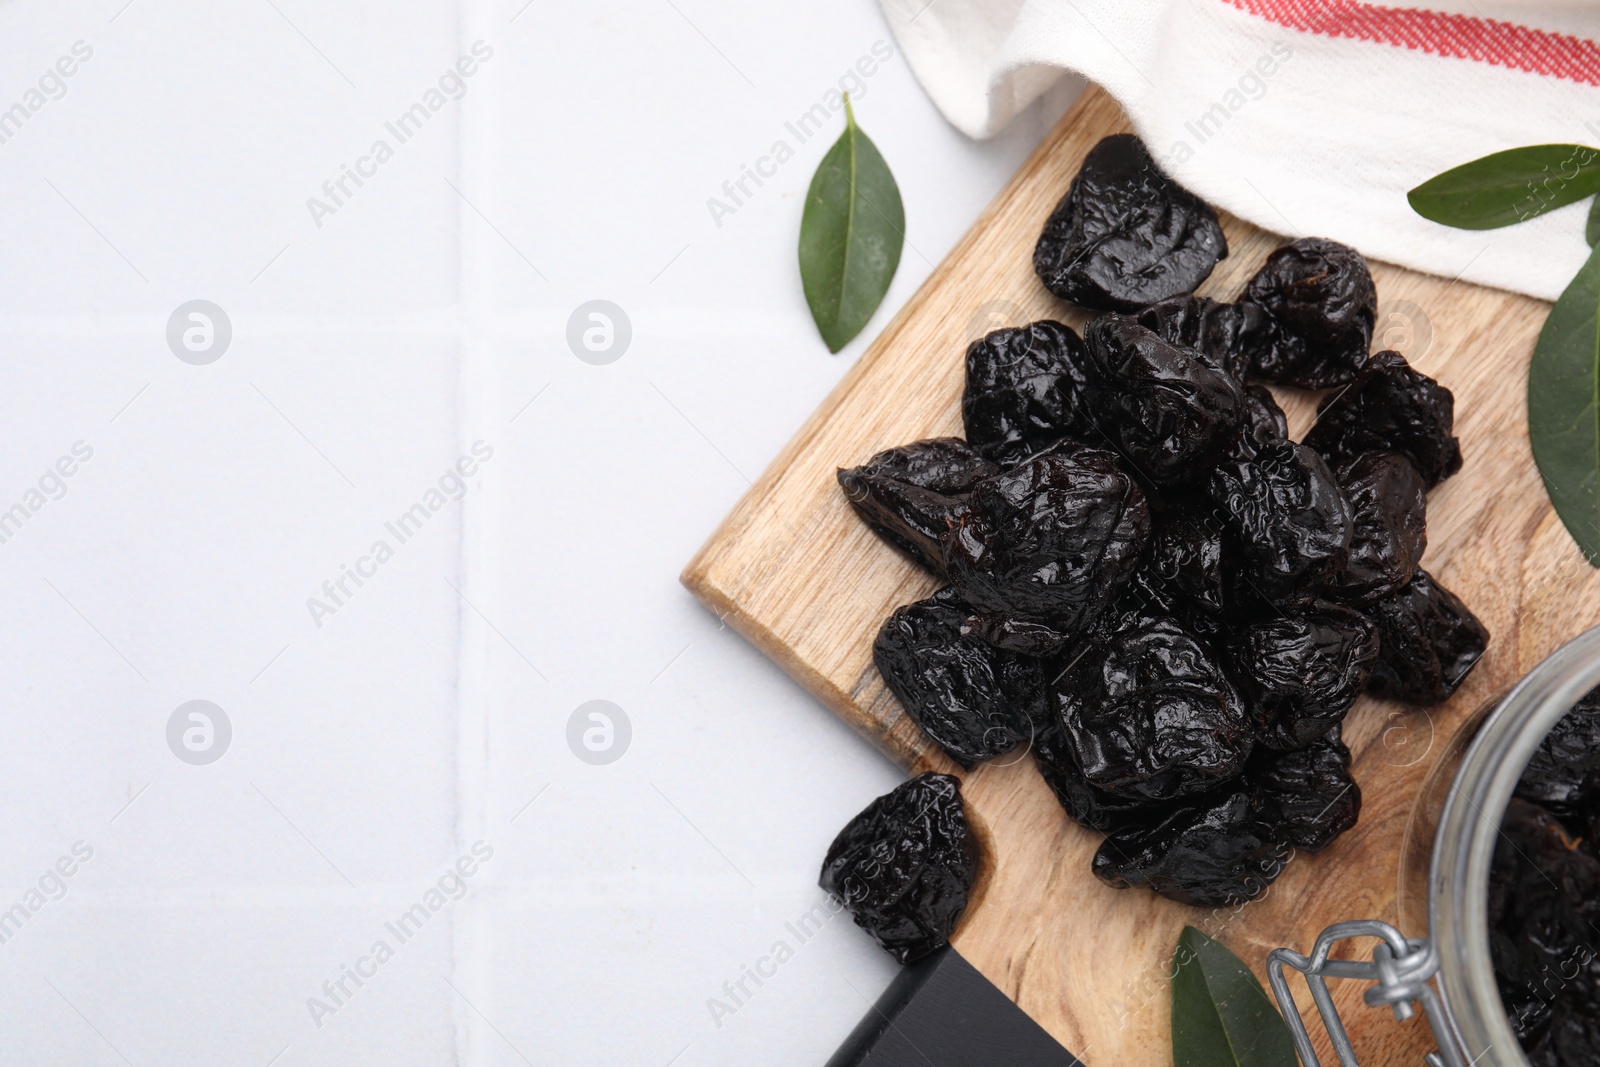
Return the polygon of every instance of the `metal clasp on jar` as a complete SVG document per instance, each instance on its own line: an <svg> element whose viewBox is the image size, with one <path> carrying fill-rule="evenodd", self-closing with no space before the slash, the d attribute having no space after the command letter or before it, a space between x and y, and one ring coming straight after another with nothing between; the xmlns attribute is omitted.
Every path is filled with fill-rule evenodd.
<svg viewBox="0 0 1600 1067"><path fill-rule="evenodd" d="M1406 939L1395 927L1375 919L1336 923L1326 928L1318 937L1309 957L1285 948L1277 948L1268 955L1268 975L1273 994L1288 1025L1297 1054L1304 1067L1321 1067L1283 971L1286 966L1303 973L1315 1004L1342 1067L1359 1067L1351 1042L1326 984L1327 977L1374 981L1362 998L1369 1007L1390 1006L1397 1020L1404 1021L1414 1015L1414 1003L1419 1001L1440 1048L1426 1057L1429 1067L1468 1067L1456 1045L1440 992L1431 982L1439 968L1439 958L1430 940ZM1378 938L1370 961L1328 959L1333 948L1339 941L1362 937Z"/></svg>

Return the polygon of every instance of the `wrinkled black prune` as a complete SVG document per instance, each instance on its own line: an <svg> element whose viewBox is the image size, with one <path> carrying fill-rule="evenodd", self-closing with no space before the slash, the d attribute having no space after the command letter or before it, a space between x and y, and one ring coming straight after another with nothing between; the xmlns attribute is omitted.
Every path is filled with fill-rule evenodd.
<svg viewBox="0 0 1600 1067"><path fill-rule="evenodd" d="M1525 768L1515 791L1516 796L1538 804L1566 820L1584 820L1586 800L1600 788L1600 690L1593 690L1579 700L1545 737Z"/></svg>
<svg viewBox="0 0 1600 1067"><path fill-rule="evenodd" d="M1282 444L1288 440L1287 418L1268 389L1262 385L1250 384L1244 388L1246 417L1243 433L1243 443L1249 450L1242 456L1235 454L1233 458L1251 458L1262 449L1274 444Z"/></svg>
<svg viewBox="0 0 1600 1067"><path fill-rule="evenodd" d="M1347 502L1352 520L1352 534L1348 565L1335 582L1339 595L1362 602L1386 597L1409 581L1426 549L1426 483L1409 459L1395 452L1367 452L1334 468L1334 473Z"/></svg>
<svg viewBox="0 0 1600 1067"><path fill-rule="evenodd" d="M1263 327L1245 335L1244 343L1252 365L1252 375L1270 381L1319 390L1351 381L1366 361L1376 316L1376 291L1364 258L1352 248L1324 238L1301 238L1274 251L1247 287L1241 303L1257 305L1267 313Z"/></svg>
<svg viewBox="0 0 1600 1067"><path fill-rule="evenodd" d="M1091 623L1138 564L1152 529L1148 504L1140 487L1110 451L1082 448L1071 451L1054 450L979 483L972 492L970 511L945 536L943 546L950 576L959 594L979 612L968 625L996 645L1029 654L1046 654Z"/></svg>
<svg viewBox="0 0 1600 1067"><path fill-rule="evenodd" d="M1081 432L1081 378L1086 358L1083 341L1069 326L1045 319L1025 327L996 329L967 348L965 389L962 402L962 413L967 443L987 458L1009 466L1069 435Z"/></svg>
<svg viewBox="0 0 1600 1067"><path fill-rule="evenodd" d="M924 772L871 803L844 827L829 847L820 875L819 886L840 900L852 913L856 923L871 934L899 963L910 962L946 944L963 912L978 869L979 855L962 804L958 780L952 776Z"/></svg>
<svg viewBox="0 0 1600 1067"><path fill-rule="evenodd" d="M1366 452L1395 451L1410 459L1430 488L1459 470L1463 462L1458 439L1453 434L1453 393L1430 377L1412 369L1398 352L1387 351L1374 354L1349 386L1331 396L1319 408L1317 420L1303 440L1332 463L1352 459Z"/></svg>
<svg viewBox="0 0 1600 1067"><path fill-rule="evenodd" d="M1224 906L1255 898L1277 877L1287 860L1288 846L1276 821L1277 812L1249 787L1239 787L1179 806L1154 825L1122 829L1108 836L1095 854L1092 871L1102 880L1119 888L1144 886L1169 899L1194 905Z"/></svg>
<svg viewBox="0 0 1600 1067"><path fill-rule="evenodd" d="M1003 684L1001 659L1011 656L977 637L962 635L963 622L973 613L948 587L923 600L897 609L884 623L874 644L874 661L885 682L915 722L955 761L967 768L1012 749L1031 732L1024 708L1017 706Z"/></svg>
<svg viewBox="0 0 1600 1067"><path fill-rule="evenodd" d="M1274 601L1301 596L1335 576L1347 563L1352 529L1346 503L1331 472L1321 457L1303 445L1284 442L1265 445L1254 458L1227 460L1212 470L1208 486L1212 501L1217 505L1240 555L1242 580L1260 596Z"/></svg>
<svg viewBox="0 0 1600 1067"><path fill-rule="evenodd" d="M1376 627L1357 611L1331 604L1318 604L1300 614L1274 616L1237 629L1226 648L1231 674L1246 699L1257 729L1260 743L1274 749L1296 749L1311 744L1341 722L1367 682L1380 651Z"/></svg>
<svg viewBox="0 0 1600 1067"><path fill-rule="evenodd" d="M1212 208L1161 173L1141 141L1129 133L1105 137L1087 155L1068 192L1046 221L1034 252L1034 269L1049 291L1088 309L1130 311L1191 291L1209 276L1218 261L1227 255L1227 243Z"/></svg>
<svg viewBox="0 0 1600 1067"><path fill-rule="evenodd" d="M1063 741L1089 784L1105 791L1130 797L1164 800L1208 790L1240 773L1253 744L1245 703L1206 647L1174 619L1153 615L1123 620L1066 657L1066 666L1051 684L1063 731Z"/></svg>
<svg viewBox="0 0 1600 1067"><path fill-rule="evenodd" d="M1278 816L1277 825L1287 842L1297 848L1312 852L1320 851L1357 822L1361 806L1361 792L1350 771L1351 755L1335 730L1304 747L1282 753L1259 747L1246 768L1246 776L1263 800L1271 803Z"/></svg>
<svg viewBox="0 0 1600 1067"><path fill-rule="evenodd" d="M1587 1042L1587 1024L1595 1012L1595 921L1600 918L1600 862L1573 840L1553 814L1530 802L1514 797L1505 810L1491 867L1488 914L1497 982L1514 1029L1525 1039L1533 1039L1548 1024L1562 1063L1592 1063L1595 1046Z"/></svg>
<svg viewBox="0 0 1600 1067"><path fill-rule="evenodd" d="M1224 610L1223 529L1214 509L1204 497L1183 496L1172 500L1154 519L1155 528L1145 568L1165 585L1205 611L1216 613Z"/></svg>
<svg viewBox="0 0 1600 1067"><path fill-rule="evenodd" d="M1214 366L1225 371L1238 382L1245 383L1250 371L1249 353L1244 347L1245 341L1265 327L1265 312L1257 305L1245 303L1230 304L1190 295L1177 297L1147 307L1138 313L1135 321L1155 332L1165 340L1197 351Z"/></svg>
<svg viewBox="0 0 1600 1067"><path fill-rule="evenodd" d="M1104 833L1130 826L1148 824L1164 814L1170 805L1142 798L1124 797L1101 790L1088 783L1064 743L1059 724L1052 721L1041 728L1034 737L1033 753L1037 767L1068 815L1082 826Z"/></svg>
<svg viewBox="0 0 1600 1067"><path fill-rule="evenodd" d="M1454 692L1484 652L1489 639L1488 631L1463 602L1420 567L1406 586L1387 597L1363 606L1363 612L1377 624L1380 640L1380 652L1368 685L1372 693L1422 705L1442 702Z"/></svg>
<svg viewBox="0 0 1600 1067"><path fill-rule="evenodd" d="M1140 475L1159 484L1173 484L1197 477L1235 439L1247 413L1242 388L1224 371L1213 366L1192 349L1164 341L1159 335L1128 317L1109 315L1092 320L1085 332L1088 360L1087 406L1096 428L1112 442Z"/></svg>
<svg viewBox="0 0 1600 1067"><path fill-rule="evenodd" d="M968 495L976 483L999 472L999 467L973 452L962 439L945 437L926 440L880 452L862 466L837 471L837 478L853 508L873 530L936 574L944 571L940 538L965 509Z"/></svg>

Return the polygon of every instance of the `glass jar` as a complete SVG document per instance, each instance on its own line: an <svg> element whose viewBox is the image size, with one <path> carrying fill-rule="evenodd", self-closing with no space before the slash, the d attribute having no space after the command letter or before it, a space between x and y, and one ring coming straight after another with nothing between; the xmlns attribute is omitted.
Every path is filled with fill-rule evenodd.
<svg viewBox="0 0 1600 1067"><path fill-rule="evenodd" d="M1358 978L1375 982L1363 997L1370 1007L1388 1006L1403 1020L1421 1004L1440 1047L1426 1061L1451 1067L1528 1067L1499 996L1489 949L1487 906L1490 870L1502 816L1525 766L1547 733L1583 695L1600 685L1600 627L1582 633L1545 659L1496 703L1485 708L1458 734L1423 788L1401 860L1401 920L1409 925L1422 909L1406 902L1425 896L1426 938L1408 939L1392 926L1372 919L1338 923L1324 931L1308 957L1284 948L1269 954L1269 979L1305 1067L1319 1064L1287 984L1285 968L1303 972L1342 1067L1356 1067L1357 1063L1325 983L1327 978ZM1357 937L1379 938L1370 961L1329 959L1335 943ZM1429 825L1435 826L1424 882L1419 858Z"/></svg>

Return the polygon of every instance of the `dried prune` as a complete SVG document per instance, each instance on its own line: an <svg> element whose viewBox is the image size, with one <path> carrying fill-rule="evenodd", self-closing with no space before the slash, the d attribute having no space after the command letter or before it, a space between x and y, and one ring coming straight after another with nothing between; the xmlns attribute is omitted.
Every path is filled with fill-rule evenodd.
<svg viewBox="0 0 1600 1067"><path fill-rule="evenodd" d="M1330 604L1320 604L1302 612L1268 618L1239 628L1228 642L1226 652L1232 675L1247 701L1262 744L1275 749L1296 749L1310 744L1341 722L1368 680L1380 649L1375 626L1357 611Z"/></svg>
<svg viewBox="0 0 1600 1067"><path fill-rule="evenodd" d="M1168 588L1179 593L1192 604L1214 614L1224 609L1223 528L1210 504L1204 497L1182 496L1174 499L1157 515L1146 570Z"/></svg>
<svg viewBox="0 0 1600 1067"><path fill-rule="evenodd" d="M1226 372L1211 365L1194 350L1170 343L1129 317L1109 315L1093 320L1086 329L1088 360L1087 406L1096 428L1112 442L1140 475L1159 484L1174 484L1196 477L1234 441L1247 413L1241 388Z"/></svg>
<svg viewBox="0 0 1600 1067"><path fill-rule="evenodd" d="M1426 544L1426 484L1414 465L1401 454L1389 452L1367 452L1334 468L1334 473L1347 502L1352 521L1352 534L1348 565L1335 582L1340 595L1360 602L1385 597L1408 582L1421 560Z"/></svg>
<svg viewBox="0 0 1600 1067"><path fill-rule="evenodd" d="M1241 562L1240 579L1259 596L1272 600L1300 597L1334 577L1347 563L1352 527L1345 502L1332 473L1321 457L1305 446L1286 442L1266 444L1253 458L1227 460L1217 466L1210 475L1208 490L1223 517Z"/></svg>
<svg viewBox="0 0 1600 1067"><path fill-rule="evenodd" d="M957 592L979 612L968 625L992 643L1031 655L1049 652L1091 623L1138 564L1150 534L1150 515L1145 495L1112 452L1081 447L1072 451L1050 451L979 483L972 492L970 509L944 537L943 548L950 576Z"/></svg>
<svg viewBox="0 0 1600 1067"><path fill-rule="evenodd" d="M1101 790L1089 784L1066 747L1058 723L1050 721L1034 736L1033 755L1042 776L1070 817L1083 826L1104 833L1130 826L1147 824L1162 816L1171 805L1142 798L1124 797Z"/></svg>
<svg viewBox="0 0 1600 1067"><path fill-rule="evenodd" d="M1244 383L1250 372L1249 352L1245 348L1246 340L1265 328L1266 314L1258 305L1246 303L1230 304L1190 295L1162 301L1139 312L1135 321L1155 332L1165 340L1197 351L1214 366L1225 371L1238 382Z"/></svg>
<svg viewBox="0 0 1600 1067"><path fill-rule="evenodd" d="M1233 458L1248 458L1269 445L1285 443L1288 439L1287 419L1269 390L1263 386L1252 384L1244 388L1246 417L1242 444L1248 449L1243 455L1235 454Z"/></svg>
<svg viewBox="0 0 1600 1067"><path fill-rule="evenodd" d="M1584 821L1586 802L1600 785L1600 711L1600 690L1595 690L1581 698L1542 740L1523 772L1515 791L1516 796L1538 804L1564 819Z"/></svg>
<svg viewBox="0 0 1600 1067"><path fill-rule="evenodd" d="M1366 361L1376 316L1376 291L1364 257L1347 246L1322 238L1301 238L1274 251L1249 283L1241 303L1257 305L1267 313L1265 323L1244 335L1242 347L1251 361L1253 377L1317 390L1350 382Z"/></svg>
<svg viewBox="0 0 1600 1067"><path fill-rule="evenodd" d="M1141 141L1129 133L1105 137L1088 154L1067 193L1046 222L1033 254L1034 269L1050 292L1088 309L1130 311L1191 291L1209 276L1218 261L1227 255L1227 243L1212 208L1161 173Z"/></svg>
<svg viewBox="0 0 1600 1067"><path fill-rule="evenodd" d="M999 463L1011 465L1069 435L1081 432L1081 378L1086 357L1082 340L1069 326L1045 319L1025 327L999 329L974 342L967 348L965 389L962 401L962 414L967 442L981 454Z"/></svg>
<svg viewBox="0 0 1600 1067"><path fill-rule="evenodd" d="M1595 1053L1588 1028L1596 1007L1594 924L1600 917L1600 862L1574 841L1553 814L1530 802L1514 797L1505 810L1491 867L1488 913L1497 982L1514 1029L1530 1044L1547 1024L1562 1063L1591 1062Z"/></svg>
<svg viewBox="0 0 1600 1067"><path fill-rule="evenodd" d="M1164 819L1152 825L1122 829L1107 837L1094 856L1093 871L1103 881L1120 888L1144 886L1167 898L1194 905L1224 906L1255 898L1276 878L1287 861L1288 845L1276 821L1277 812L1248 787L1240 787L1176 807Z"/></svg>
<svg viewBox="0 0 1600 1067"><path fill-rule="evenodd" d="M948 587L921 601L899 608L884 623L874 644L873 659L883 678L909 715L953 759L967 768L1016 747L1030 732L1024 708L1017 706L1002 680L1002 658L1009 655L977 637L962 635L962 625L972 612Z"/></svg>
<svg viewBox="0 0 1600 1067"><path fill-rule="evenodd" d="M962 914L978 868L979 857L962 804L958 780L952 776L924 772L871 803L845 826L829 847L820 875L819 886L840 900L852 912L855 922L869 933L900 963L910 962L944 945Z"/></svg>
<svg viewBox="0 0 1600 1067"><path fill-rule="evenodd" d="M1172 618L1150 615L1124 620L1069 655L1067 665L1052 683L1066 746L1089 785L1121 796L1162 800L1201 792L1239 774L1253 745L1245 703L1206 647Z"/></svg>
<svg viewBox="0 0 1600 1067"><path fill-rule="evenodd" d="M965 509L971 489L978 482L999 472L999 467L973 452L962 439L946 437L926 440L880 452L862 466L837 471L837 478L853 508L873 530L936 574L944 571L940 539Z"/></svg>
<svg viewBox="0 0 1600 1067"><path fill-rule="evenodd" d="M1369 451L1395 451L1407 456L1430 488L1459 470L1463 462L1458 439L1453 434L1453 393L1430 377L1412 369L1398 352L1386 351L1372 355L1351 384L1319 405L1317 421L1304 437L1304 443L1334 463L1349 460Z"/></svg>
<svg viewBox="0 0 1600 1067"><path fill-rule="evenodd" d="M1287 842L1297 848L1312 852L1320 851L1357 822L1361 805L1361 792L1350 772L1351 755L1335 730L1305 747L1280 753L1263 747L1256 750L1245 772L1250 784L1278 815L1277 824Z"/></svg>
<svg viewBox="0 0 1600 1067"><path fill-rule="evenodd" d="M1444 701L1455 691L1484 652L1489 638L1488 631L1459 598L1419 568L1406 586L1387 597L1363 606L1363 612L1377 624L1381 650L1368 685L1372 693L1423 705Z"/></svg>

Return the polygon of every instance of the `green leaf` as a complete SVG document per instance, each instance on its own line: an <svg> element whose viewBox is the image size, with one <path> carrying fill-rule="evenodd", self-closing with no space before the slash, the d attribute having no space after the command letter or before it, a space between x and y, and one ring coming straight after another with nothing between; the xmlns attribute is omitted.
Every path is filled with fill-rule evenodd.
<svg viewBox="0 0 1600 1067"><path fill-rule="evenodd" d="M1255 976L1233 952L1193 927L1186 926L1178 939L1172 983L1172 1040L1175 1067L1299 1067L1287 1026Z"/></svg>
<svg viewBox="0 0 1600 1067"><path fill-rule="evenodd" d="M805 294L812 315L830 352L837 352L863 328L881 302L897 269L904 239L904 211L898 187L888 166L871 140L856 125L850 103L845 96L846 130L821 161L807 193L799 239L799 262Z"/></svg>
<svg viewBox="0 0 1600 1067"><path fill-rule="evenodd" d="M1586 224L1585 236L1588 244L1592 247L1600 243L1600 196L1592 202L1591 209Z"/></svg>
<svg viewBox="0 0 1600 1067"><path fill-rule="evenodd" d="M1554 305L1542 329L1532 357L1528 382L1529 428L1533 454L1551 500L1566 527L1591 564L1600 566L1600 250L1595 250Z"/></svg>
<svg viewBox="0 0 1600 1067"><path fill-rule="evenodd" d="M1492 229L1520 222L1600 192L1600 150L1581 145L1551 144L1512 149L1488 155L1441 173L1407 193L1412 208L1427 219L1454 227L1475 230Z"/></svg>

